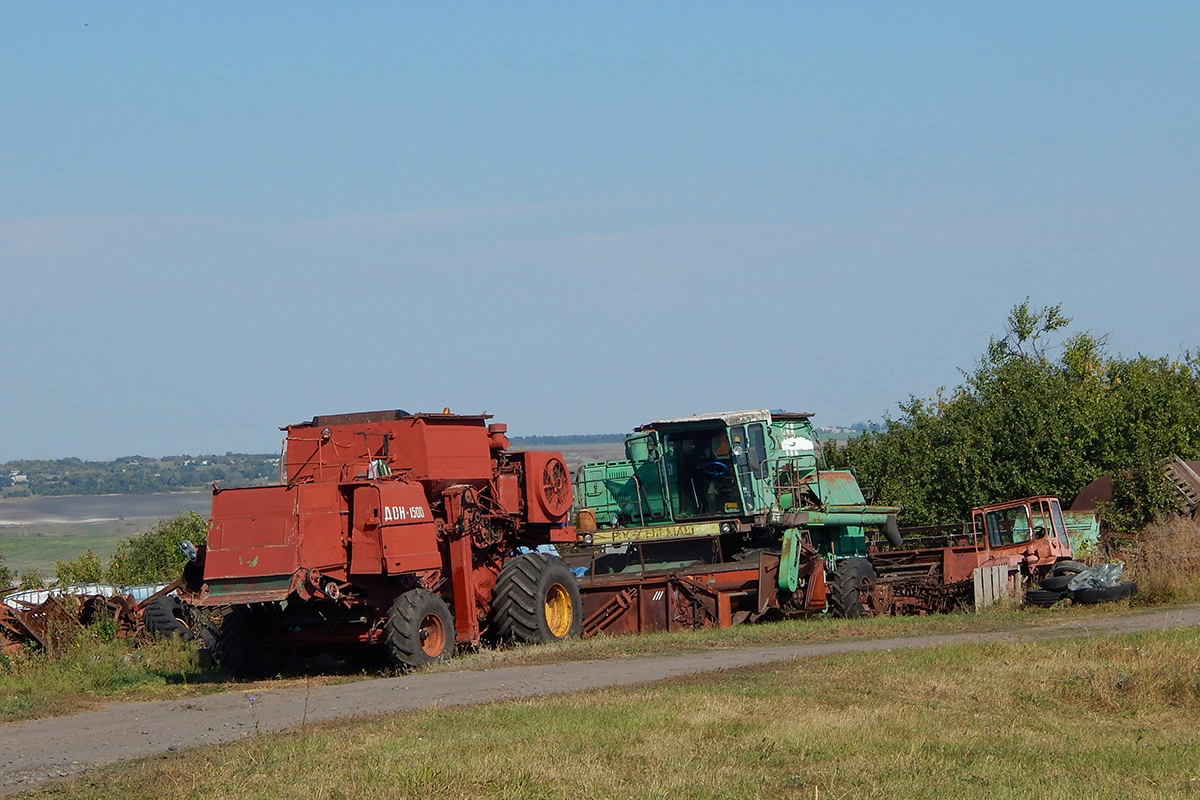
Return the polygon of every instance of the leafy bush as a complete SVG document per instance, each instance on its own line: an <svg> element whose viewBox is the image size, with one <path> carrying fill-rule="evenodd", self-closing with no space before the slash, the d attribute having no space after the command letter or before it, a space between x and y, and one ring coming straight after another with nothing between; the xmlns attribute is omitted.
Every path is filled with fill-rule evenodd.
<svg viewBox="0 0 1200 800"><path fill-rule="evenodd" d="M89 550L82 555L72 561L55 561L55 581L61 586L76 584L100 583L105 581L105 568L99 557L93 551Z"/></svg>
<svg viewBox="0 0 1200 800"><path fill-rule="evenodd" d="M91 551L71 561L55 561L55 576L59 585L104 582L122 586L168 582L181 576L185 561L178 545L185 539L198 546L206 543L207 523L204 518L194 512L186 511L173 518L160 521L151 531L121 541L106 566L102 564L98 556Z"/></svg>
<svg viewBox="0 0 1200 800"><path fill-rule="evenodd" d="M207 531L207 521L196 512L186 511L171 519L161 521L149 532L127 539L119 544L111 559L106 573L109 581L119 585L129 585L170 581L180 577L186 560L179 549L180 542L187 540L198 546L206 543Z"/></svg>
<svg viewBox="0 0 1200 800"><path fill-rule="evenodd" d="M1053 494L1069 501L1090 481L1104 474L1116 475L1113 505L1105 511L1105 523L1120 530L1136 530L1173 506L1160 463L1174 453L1186 458L1200 457L1200 353L1188 353L1176 360L1108 356L1103 338L1086 332L1068 335L1057 358L1051 359L1049 340L1070 325L1059 305L1031 311L1028 299L1011 311L1005 337L991 340L984 356L972 372L963 372L966 381L949 393L939 389L928 401L912 398L900 405L900 418L886 420L886 429L849 440L844 446L824 448L828 463L855 469L862 483L876 487L879 501L903 505L907 524L933 524L957 519L973 506L1030 495Z"/></svg>

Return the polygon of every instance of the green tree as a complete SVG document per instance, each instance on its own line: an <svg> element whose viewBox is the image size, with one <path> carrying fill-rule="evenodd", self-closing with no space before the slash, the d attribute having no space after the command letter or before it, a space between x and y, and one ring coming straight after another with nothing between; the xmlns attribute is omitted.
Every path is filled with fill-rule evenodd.
<svg viewBox="0 0 1200 800"><path fill-rule="evenodd" d="M74 584L84 584L105 582L104 566L100 558L93 551L89 550L85 553L72 561L55 561L55 581L60 586L66 586Z"/></svg>
<svg viewBox="0 0 1200 800"><path fill-rule="evenodd" d="M1069 501L1092 479L1106 473L1117 475L1114 503L1107 520L1123 530L1139 527L1172 504L1162 478L1161 461L1173 454L1194 458L1200 455L1200 359L1192 352L1177 360L1109 357L1104 339L1087 332L1072 333L1056 348L1054 338L1071 324L1058 305L1032 310L1027 299L1009 314L1005 337L991 339L985 355L960 385L948 394L941 389L927 400L912 398L900 405L900 417L887 419L885 431L870 432L826 453L830 464L854 468L864 483L875 486L882 501L904 505L909 524L931 524L959 518L972 506L1035 494L1055 494Z"/></svg>
<svg viewBox="0 0 1200 800"><path fill-rule="evenodd" d="M46 585L46 581L43 575L38 571L34 569L30 569L21 573L18 579L18 587L21 589L33 589L44 588Z"/></svg>
<svg viewBox="0 0 1200 800"><path fill-rule="evenodd" d="M173 518L161 521L150 531L122 541L117 547L106 571L107 581L123 586L175 580L181 575L185 560L179 548L180 541L188 540L198 546L206 543L207 521L196 512L186 511Z"/></svg>

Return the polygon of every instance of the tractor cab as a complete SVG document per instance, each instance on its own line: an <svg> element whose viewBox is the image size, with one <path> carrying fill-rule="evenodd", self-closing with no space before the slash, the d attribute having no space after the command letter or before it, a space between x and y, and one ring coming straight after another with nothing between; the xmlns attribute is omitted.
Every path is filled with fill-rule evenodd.
<svg viewBox="0 0 1200 800"><path fill-rule="evenodd" d="M1050 496L1040 496L972 509L972 525L976 536L986 540L985 549L991 550L995 558L1012 553L1020 554L1034 566L1052 565L1057 559L1072 558L1072 551L1059 500Z"/></svg>
<svg viewBox="0 0 1200 800"><path fill-rule="evenodd" d="M576 475L577 503L600 528L638 527L669 523L743 519L811 504L801 499L801 493L820 491L811 479L817 470L816 446L808 414L753 410L700 415L657 421L639 427L625 440L626 460L585 464Z"/></svg>

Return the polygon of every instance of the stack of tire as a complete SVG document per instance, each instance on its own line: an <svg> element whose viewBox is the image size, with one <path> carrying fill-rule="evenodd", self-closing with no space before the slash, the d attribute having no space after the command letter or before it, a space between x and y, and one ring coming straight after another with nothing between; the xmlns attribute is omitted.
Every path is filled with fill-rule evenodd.
<svg viewBox="0 0 1200 800"><path fill-rule="evenodd" d="M1089 567L1079 561L1065 560L1055 564L1049 577L1042 579L1040 587L1026 590L1025 599L1026 604L1042 607L1050 607L1064 600L1069 600L1073 603L1091 605L1108 602L1114 602L1132 596L1136 591L1136 584L1132 582L1122 582L1113 586L1097 588L1082 588L1072 591L1069 586L1071 579Z"/></svg>

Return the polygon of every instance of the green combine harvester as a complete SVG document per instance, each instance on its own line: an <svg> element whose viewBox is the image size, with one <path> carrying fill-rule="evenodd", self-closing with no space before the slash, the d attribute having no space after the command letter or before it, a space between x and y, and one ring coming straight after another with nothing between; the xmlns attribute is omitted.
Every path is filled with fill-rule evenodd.
<svg viewBox="0 0 1200 800"><path fill-rule="evenodd" d="M780 554L778 588L787 593L803 592L819 574L821 604L824 596L824 573L833 573L842 559L867 557L866 528L880 528L888 540L899 547L900 536L895 519L900 507L871 505L851 471L822 469L809 413L751 410L707 414L657 421L641 426L625 439L625 460L587 463L579 469L574 480L576 521L581 544L605 548L610 555L597 561L596 571L626 572L664 569L698 563L715 564L744 560L765 552Z"/></svg>

